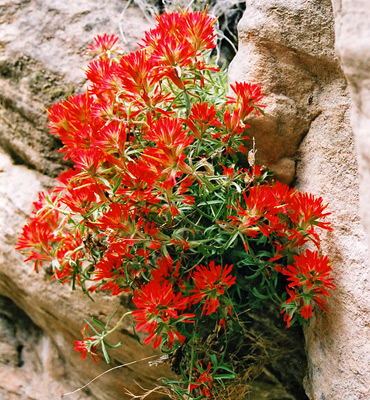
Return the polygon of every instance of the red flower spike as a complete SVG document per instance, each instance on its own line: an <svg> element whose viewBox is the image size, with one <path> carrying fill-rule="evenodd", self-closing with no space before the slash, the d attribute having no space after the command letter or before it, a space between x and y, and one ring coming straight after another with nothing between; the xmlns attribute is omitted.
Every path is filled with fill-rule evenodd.
<svg viewBox="0 0 370 400"><path fill-rule="evenodd" d="M94 140L94 136L98 134L99 130L103 125L103 121L93 117L92 110L96 104L94 98L87 93L69 97L67 101L52 106L48 111L49 116L51 133L58 135L64 145L61 151L66 152L65 158L73 158L75 153L80 153L84 150L86 151L90 149Z"/></svg>
<svg viewBox="0 0 370 400"><path fill-rule="evenodd" d="M207 369L204 369L200 360L198 360L199 366L199 368L195 367L194 369L200 374L198 379L194 383L190 383L189 388L190 392L195 389L201 386L202 387L201 392L205 397L210 398L211 398L211 394L210 390L212 385L213 379L211 375L211 363L208 364Z"/></svg>
<svg viewBox="0 0 370 400"><path fill-rule="evenodd" d="M90 63L85 70L87 79L93 84L89 86L89 94L95 95L101 100L112 102L115 98L118 91L122 87L121 81L117 75L118 75L119 68L118 63L108 59L102 59L95 60Z"/></svg>
<svg viewBox="0 0 370 400"><path fill-rule="evenodd" d="M189 300L183 297L181 293L175 294L173 286L169 281L161 284L155 281L152 281L145 285L138 291L136 291L133 300L134 304L138 307L138 310L132 312L136 324L135 331L142 331L146 332L150 335L145 339L144 344L150 344L154 339L153 347L157 348L161 343L165 342L168 347L171 348L176 336L182 343L185 339L178 331L175 326L180 322L189 323L193 323L193 320L188 320L196 316L193 314L183 314L183 311L187 308Z"/></svg>
<svg viewBox="0 0 370 400"><path fill-rule="evenodd" d="M203 12L192 12L190 13L186 10L184 14L186 25L185 37L191 44L193 49L197 52L202 51L206 49L211 49L216 47L215 39L216 35L213 26L217 19L210 17L207 13L207 9Z"/></svg>
<svg viewBox="0 0 370 400"><path fill-rule="evenodd" d="M205 302L202 311L203 314L208 315L213 312L214 313L220 305L219 298L220 296L224 295L226 289L233 285L235 283L236 277L232 277L231 273L232 269L232 265L222 268L221 265L216 266L214 261L211 261L207 267L201 265L196 267L195 271L192 273L191 277L195 285L194 289L189 292L193 293L190 299L192 304L196 304L205 299Z"/></svg>
<svg viewBox="0 0 370 400"><path fill-rule="evenodd" d="M165 40L160 42L154 52L153 51L152 59L156 64L154 68L156 79L159 80L165 77L169 78L180 90L184 90L186 84L190 82L189 80L182 80L182 69L191 64L191 59L194 55L194 52L191 48L190 44L186 42L178 42L170 37Z"/></svg>
<svg viewBox="0 0 370 400"><path fill-rule="evenodd" d="M242 122L245 122L249 114L254 110L256 111L257 115L259 115L259 108L263 108L266 106L257 103L263 98L261 91L261 87L256 84L235 82L235 84L230 86L233 91L236 95L236 97L226 97L230 100L226 104L235 104L234 113L237 109L239 113L239 117Z"/></svg>
<svg viewBox="0 0 370 400"><path fill-rule="evenodd" d="M190 115L188 120L183 120L189 127L192 131L197 139L201 139L208 128L208 127L212 126L220 128L223 126L217 117L218 110L213 105L209 106L208 103L197 103L192 106Z"/></svg>
<svg viewBox="0 0 370 400"><path fill-rule="evenodd" d="M328 212L324 212L328 206L323 204L323 199L320 197L315 197L311 194L297 192L292 198L289 205L293 212L291 216L292 222L298 225L301 229L306 230L313 226L317 226L332 232L332 228L330 226L330 222L319 221L332 213Z"/></svg>
<svg viewBox="0 0 370 400"><path fill-rule="evenodd" d="M183 132L181 120L169 118L163 118L153 123L152 127L148 130L143 138L154 142L157 147L151 148L149 147L145 148L142 154L146 161L156 167L159 172L163 172L164 169L174 169L176 172L177 168L186 172L188 167L190 173L193 171L184 162L185 156L182 150L186 149L193 141L194 139L193 135L187 136L186 131ZM174 176L171 177L173 180Z"/></svg>
<svg viewBox="0 0 370 400"><path fill-rule="evenodd" d="M184 280L180 277L180 270L181 266L179 260L174 266L174 262L170 256L168 256L157 259L157 268L151 271L152 276L152 280L160 284L164 283L169 282L175 287L180 287L181 290L185 288Z"/></svg>
<svg viewBox="0 0 370 400"><path fill-rule="evenodd" d="M122 252L120 253L109 252L105 254L95 266L95 269L93 275L93 281L100 281L103 283L99 288L99 290L111 291L113 296L120 294L124 291L126 292L130 290L129 284L133 280L138 277L139 273L131 268L131 272L129 272L129 276L126 275L126 270L129 270L130 263L129 263L131 256Z"/></svg>
<svg viewBox="0 0 370 400"><path fill-rule="evenodd" d="M232 221L232 225L236 226L241 233L251 237L256 237L261 231L265 236L269 237L273 231L281 229L282 227L280 219L278 215L281 211L284 204L284 200L288 197L291 191L287 185L277 183L273 185L256 185L249 189L249 194L243 191L243 196L245 204L245 208L242 207L238 200L238 208L236 209L238 216L228 216Z"/></svg>
<svg viewBox="0 0 370 400"><path fill-rule="evenodd" d="M285 304L288 305L291 303L295 305L297 309L301 312L301 316L307 319L312 315L312 302L314 302L320 307L326 311L324 298L330 295L326 289L334 290L336 286L332 283L333 279L329 276L331 269L327 256L321 256L316 252L311 251L307 249L304 253L294 256L295 263L280 271L289 278L286 279L290 281L287 290L290 297Z"/></svg>
<svg viewBox="0 0 370 400"><path fill-rule="evenodd" d="M134 100L140 97L148 107L151 105L150 93L152 89L152 80L158 81L159 79L153 73L153 69L155 65L154 61L149 56L145 50L139 50L123 56L120 60L120 64L118 70L118 75L122 82L123 87L127 93L123 96L129 99Z"/></svg>
<svg viewBox="0 0 370 400"><path fill-rule="evenodd" d="M115 45L119 39L117 36L113 35L104 34L103 36L97 35L94 39L95 44L89 44L88 49L89 47L88 53L98 54L99 56L105 58L103 59L110 58L111 53L112 54L118 53L122 52L122 47Z"/></svg>
<svg viewBox="0 0 370 400"><path fill-rule="evenodd" d="M55 192L48 192L47 194L43 193L39 193L39 199L34 204L35 209L29 223L25 225L19 238L15 249L29 256L24 261L35 260L34 269L37 273L38 267L42 266L43 261L54 261L55 255L54 246L64 240L61 232L63 228L62 220L59 213L56 209L60 204L57 196ZM50 201L54 206L49 205Z"/></svg>
<svg viewBox="0 0 370 400"><path fill-rule="evenodd" d="M96 364L100 358L98 354L96 352L96 346L94 345L93 344L96 338L87 336L88 325L86 323L81 331L82 336L83 334L83 340L75 340L74 343L75 345L74 350L80 352L81 352L80 358L85 359L87 355L87 354L91 354L92 358Z"/></svg>

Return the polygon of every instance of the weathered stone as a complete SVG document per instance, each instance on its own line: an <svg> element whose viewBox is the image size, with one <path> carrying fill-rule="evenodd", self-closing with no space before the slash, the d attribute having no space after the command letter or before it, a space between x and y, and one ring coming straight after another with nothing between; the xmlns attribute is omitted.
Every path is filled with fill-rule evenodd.
<svg viewBox="0 0 370 400"><path fill-rule="evenodd" d="M294 0L290 1L270 0L262 2L252 0L247 3L246 11L240 25L240 47L230 72L230 80L259 82L265 93L266 114L265 118L252 118L249 133L256 138L257 160L275 170L277 176L286 182L293 182L292 162L296 163L297 168L295 181L299 189L321 196L329 205L328 210L332 212L333 232L325 234L322 241L323 252L328 254L333 263L333 274L337 288L328 301L328 313L316 309L314 318L305 329L309 364L309 373L306 380L306 391L311 400L335 400L351 399L362 400L370 398L370 331L368 322L370 294L368 264L369 254L366 240L359 216L359 185L357 164L352 131L349 118L351 101L339 60L335 53L333 17L330 0ZM369 74L366 61L361 64L367 71L362 74L356 69L361 60L367 60L370 52L361 55L361 46L357 47L356 29L361 23L360 42L365 43L365 20L356 20L354 12L350 18L345 12L346 6L355 2L338 2L337 14L340 18L337 28L343 36L338 45L346 42L341 54L347 62L352 90L358 96L355 114L352 120L358 123L362 138L365 136L369 102L364 78ZM365 155L368 148L363 139L359 143L362 155L362 168L363 192L369 193L369 183L365 184L369 166L365 167ZM365 218L370 202L363 197L362 204L367 207ZM358 56L354 62L352 48ZM348 39L346 33L350 28L352 33ZM364 9L369 6L359 1ZM348 18L345 25L343 14Z"/></svg>
<svg viewBox="0 0 370 400"><path fill-rule="evenodd" d="M32 322L26 314L12 303L8 298L0 297L0 398L4 400L37 399L50 400L55 399L55 395L64 392L68 387L71 391L74 387L68 382L64 360L51 338ZM81 392L74 397L81 400L86 399L86 393Z"/></svg>
<svg viewBox="0 0 370 400"><path fill-rule="evenodd" d="M134 50L144 31L152 27L138 8L130 6L121 17L125 4L118 0L108 2L87 2L83 0L66 0L61 2L34 0L13 0L3 2L0 6L1 35L0 40L0 84L2 89L0 95L0 145L19 163L23 163L50 176L55 176L65 168L62 154L55 152L60 146L60 142L49 134L47 127L47 115L45 110L57 101L66 100L69 95L84 91L85 76L82 69L92 58L86 52L88 45L97 34L112 33L120 35L119 23L121 25L125 52Z"/></svg>
<svg viewBox="0 0 370 400"><path fill-rule="evenodd" d="M336 48L340 57L343 70L349 84L349 88L353 104L351 118L351 124L354 132L359 166L360 180L360 208L363 224L368 237L369 247L370 245L370 139L369 133L370 121L370 72L369 68L370 62L370 43L369 39L370 29L370 9L367 0L332 0L335 18Z"/></svg>
<svg viewBox="0 0 370 400"><path fill-rule="evenodd" d="M265 165L275 171L278 178L285 183L290 183L294 178L294 165L297 159L297 150L303 138L309 129L312 122L323 111L318 99L322 90L321 82L325 81L330 82L340 74L334 49L326 44L333 43L332 16L328 1L286 1L270 0L262 2L252 0L248 2L245 14L239 24L239 51L230 66L229 75L231 81L243 81L259 83L265 95L266 114L263 118L255 117L251 119L252 128L248 129L248 136L256 138L257 154L257 162Z"/></svg>

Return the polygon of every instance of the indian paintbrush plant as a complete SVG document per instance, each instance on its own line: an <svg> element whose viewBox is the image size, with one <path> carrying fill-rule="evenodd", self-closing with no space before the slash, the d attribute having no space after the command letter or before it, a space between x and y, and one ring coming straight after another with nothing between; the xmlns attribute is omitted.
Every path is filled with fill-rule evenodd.
<svg viewBox="0 0 370 400"><path fill-rule="evenodd" d="M75 341L75 348L84 359L89 353L96 362L102 353L109 363L109 336L129 314L145 345L161 349L171 363L179 379L166 381L177 398L184 399L217 398L217 391L242 373L246 350L243 341L248 335L249 312L264 313L264 307L272 302L278 307L287 326L308 320L317 306L325 310L325 299L334 285L330 276L330 261L320 251L318 228L332 230L325 218L328 214L322 199L293 189L274 180L265 169L254 163L255 149L246 150L249 116L254 113L263 118L264 107L260 85L252 83L236 82L228 88L226 70L220 70L209 56L215 45L214 20L204 12L179 12L158 15L156 28L146 32L138 51L125 54L117 44L118 38L113 35L97 36L89 51L97 56L86 68L89 89L49 108L50 129L64 144L62 151L75 166L58 176L55 188L39 195L29 222L23 229L16 248L33 260L35 270L50 262L55 280L80 288L89 296L100 290L115 296L130 292L136 309L125 313L113 328L96 320L86 323L82 330L83 338ZM238 153L249 153L249 165L240 165Z"/></svg>

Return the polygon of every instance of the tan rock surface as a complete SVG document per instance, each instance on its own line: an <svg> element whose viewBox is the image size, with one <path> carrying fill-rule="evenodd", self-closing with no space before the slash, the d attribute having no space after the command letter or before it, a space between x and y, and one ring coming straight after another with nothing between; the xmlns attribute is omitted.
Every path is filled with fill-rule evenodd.
<svg viewBox="0 0 370 400"><path fill-rule="evenodd" d="M82 0L66 0L60 1L46 0L4 0L0 6L0 85L2 89L0 95L0 145L19 162L30 166L48 175L55 175L63 170L62 155L55 152L60 146L60 142L48 133L46 108L58 101L66 99L70 95L82 91L85 80L83 68L91 60L91 56L86 54L87 47L96 35L106 33L120 35L119 22L124 36L121 40L125 51L131 51L136 48L136 43L141 39L143 32L152 27L138 8L129 7L121 19L121 14L125 6L124 2L117 0L106 2L90 2Z"/></svg>
<svg viewBox="0 0 370 400"><path fill-rule="evenodd" d="M6 152L0 151L0 295L12 299L2 301L0 308L0 330L0 399L27 399L48 400L59 398L64 393L78 388L109 368L155 354L149 347L139 345L133 335L130 321L126 321L113 341L123 340L123 346L112 354L112 363L108 367L103 360L97 365L90 360L81 360L78 353L73 350L73 340L81 338L80 330L86 318L94 316L104 321L117 307L120 313L127 309L127 299L123 297L98 296L95 304L80 293L72 293L69 287L63 287L51 279L46 270L35 275L31 264L23 264L23 257L13 249L39 191L54 183L45 175L54 176L66 167L61 155L55 151L61 144L48 133L45 108L73 93L83 90L84 76L81 67L87 64L90 58L86 53L87 45L96 34L111 33L119 34L118 24L124 5L121 1L93 2L66 0L62 2L31 0L13 0L0 3L0 97L0 145ZM70 397L74 399L123 399L124 386L137 393L138 387L134 380L146 387L152 387L156 378L169 373L163 368L151 368L144 362L107 373L87 389ZM125 49L130 52L149 25L139 9L131 6L123 18L122 29L127 41ZM28 336L21 332L20 325L24 318L18 316L19 306L30 318Z"/></svg>
<svg viewBox="0 0 370 400"><path fill-rule="evenodd" d="M365 230L367 232L369 247L370 245L370 126L370 71L369 67L370 63L370 10L369 3L364 0L332 0L335 19L336 48L341 60L341 65L348 82L353 105L351 117L351 122L355 137L355 141L358 158L360 178L360 205L361 215Z"/></svg>
<svg viewBox="0 0 370 400"><path fill-rule="evenodd" d="M260 1L252 0L247 3L246 11L239 25L239 51L230 66L230 80L255 82L261 84L265 98L265 102L268 106L264 118L251 120L252 128L248 130L248 135L256 138L257 154L257 162L264 164L275 171L280 180L286 183L292 182L294 178L297 150L303 138L310 128L311 123L323 111L319 100L322 82L329 82L339 76L338 65L334 50L329 44L333 42L332 17L329 0L320 1L306 0L287 1L273 0Z"/></svg>
<svg viewBox="0 0 370 400"><path fill-rule="evenodd" d="M230 80L260 82L266 95L266 117L250 121L253 125L250 136L255 136L258 160L274 170L279 178L286 182L293 182L296 164L296 181L298 188L323 197L325 202L329 202L334 231L324 237L322 246L333 262L333 272L337 289L328 302L328 313L317 310L316 316L306 327L306 339L309 362L309 371L306 383L306 391L311 400L364 400L370 398L370 330L368 321L370 309L369 270L368 266L369 254L365 235L360 221L358 204L359 196L359 179L352 130L349 119L351 100L338 58L335 54L333 17L330 0L267 0L263 2L250 0L240 26L240 39L239 52L232 64ZM354 13L348 20L347 31L351 27L353 35L346 42L348 50L353 45L357 50L356 29L360 26ZM353 78L357 83L356 89L363 97L357 99L364 111L370 106L369 98L365 94L367 89L361 89L353 67ZM366 112L359 124L364 138L367 116ZM343 1L341 9L339 0L337 15L341 15L349 2ZM370 154L366 144L359 142L363 156ZM370 184L363 185L363 192L370 193ZM363 7L369 9L367 2L359 2ZM363 200L368 212L370 202ZM364 183L365 173L362 166L362 179ZM347 52L349 61L353 53ZM342 19L339 30L344 28Z"/></svg>

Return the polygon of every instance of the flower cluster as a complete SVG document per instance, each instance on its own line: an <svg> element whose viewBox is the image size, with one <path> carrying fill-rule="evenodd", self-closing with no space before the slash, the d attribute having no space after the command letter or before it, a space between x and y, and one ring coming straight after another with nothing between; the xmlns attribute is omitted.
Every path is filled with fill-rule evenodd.
<svg viewBox="0 0 370 400"><path fill-rule="evenodd" d="M99 56L85 68L89 85L86 93L76 95L49 108L50 130L62 140L65 157L75 165L59 176L57 185L52 191L41 193L29 222L24 228L17 245L33 261L36 270L46 262L51 264L54 277L60 282L80 286L90 297L96 291L105 291L114 296L130 291L136 310L131 312L136 331L143 335L145 344L160 348L176 360L175 370L182 371L182 386L177 383L176 390L188 396L212 397L214 383L233 378L231 349L239 348L240 329L248 310L270 300L278 302L288 326L295 321L310 318L315 304L324 309L324 299L333 287L328 257L320 255L318 229L332 229L323 220L328 214L321 198L300 192L267 178L268 172L251 162L249 166L239 164L238 152L245 151L250 113L263 114L261 87L257 84L237 82L230 86L230 94L227 98L226 74L209 60L209 54L215 46L214 20L204 12L186 12L158 15L156 28L147 32L137 51L125 55L117 44L118 38L113 35L98 36L89 51ZM96 334L89 336L85 325L82 341L76 341L76 348L84 359L88 352L97 360L97 349L100 345L107 360L105 336L114 331L94 320L101 333L90 324ZM214 353L205 351L204 343L208 344ZM303 251L308 244L317 249Z"/></svg>

